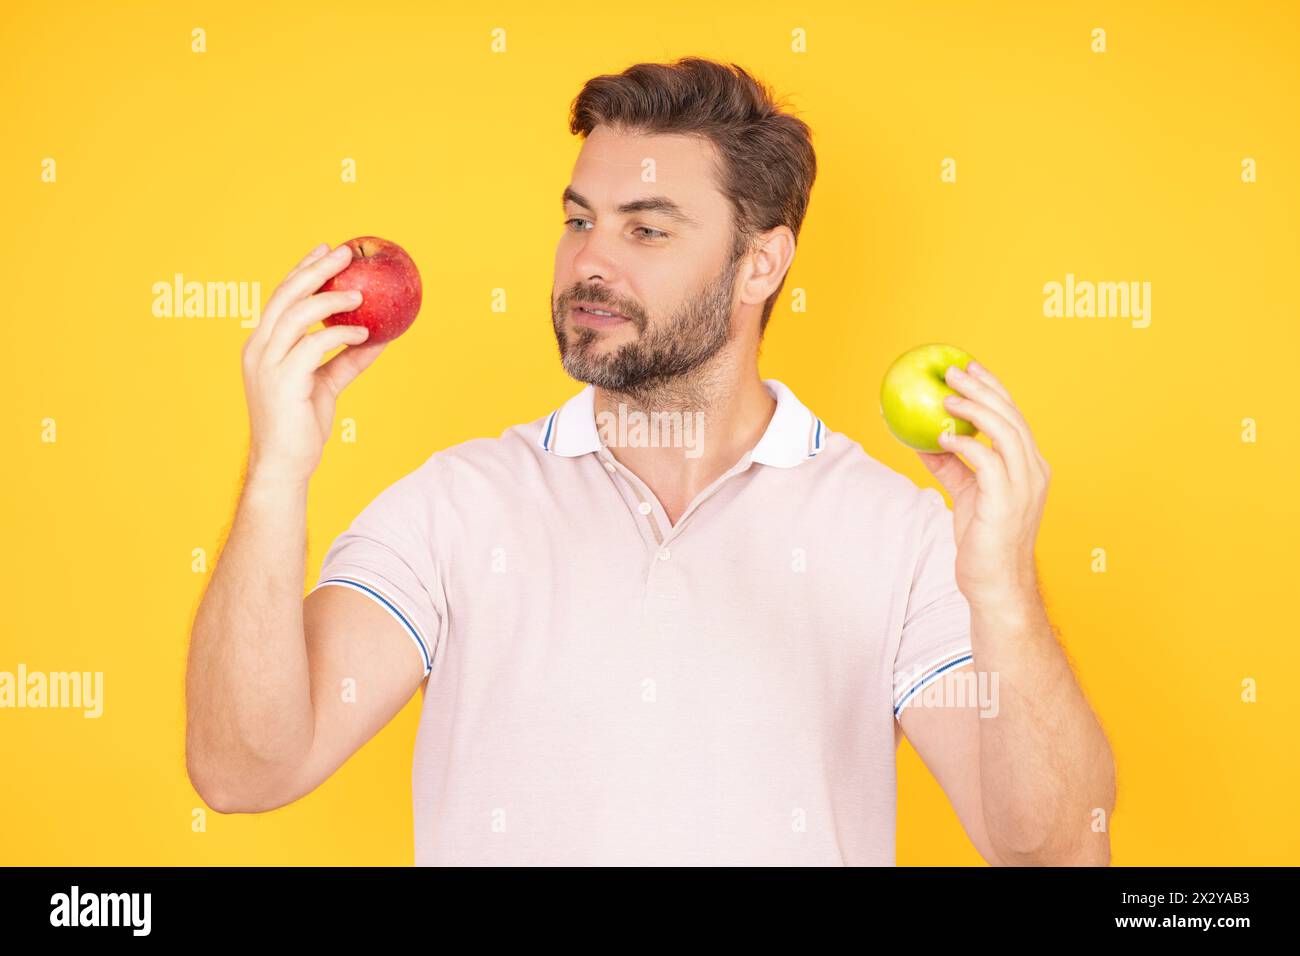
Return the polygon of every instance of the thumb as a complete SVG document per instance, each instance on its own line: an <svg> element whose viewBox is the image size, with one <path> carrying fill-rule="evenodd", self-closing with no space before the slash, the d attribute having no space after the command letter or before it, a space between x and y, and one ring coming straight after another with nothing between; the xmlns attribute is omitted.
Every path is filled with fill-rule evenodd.
<svg viewBox="0 0 1300 956"><path fill-rule="evenodd" d="M334 356L317 369L317 374L328 386L336 396L362 372L373 363L378 356L387 346L387 342L369 344L363 342L359 344L352 344Z"/></svg>
<svg viewBox="0 0 1300 956"><path fill-rule="evenodd" d="M948 453L940 454L918 452L918 456L929 470L934 474L941 464L940 460Z"/></svg>
<svg viewBox="0 0 1300 956"><path fill-rule="evenodd" d="M938 479L950 496L955 497L958 493L973 477L973 472L952 452L935 453L917 452L918 455L929 471Z"/></svg>

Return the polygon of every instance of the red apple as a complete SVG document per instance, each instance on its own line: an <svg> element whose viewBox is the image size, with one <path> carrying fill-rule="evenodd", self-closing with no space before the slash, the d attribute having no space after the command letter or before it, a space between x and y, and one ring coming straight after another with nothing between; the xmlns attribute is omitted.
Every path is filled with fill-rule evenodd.
<svg viewBox="0 0 1300 956"><path fill-rule="evenodd" d="M352 239L346 243L352 250L353 258L347 267L324 284L319 291L344 291L355 290L361 292L364 301L354 310L340 313L325 318L323 325L363 325L371 331L364 344L382 343L398 337L408 329L418 314L422 298L421 279L415 264L408 254L397 244L381 238L366 236Z"/></svg>

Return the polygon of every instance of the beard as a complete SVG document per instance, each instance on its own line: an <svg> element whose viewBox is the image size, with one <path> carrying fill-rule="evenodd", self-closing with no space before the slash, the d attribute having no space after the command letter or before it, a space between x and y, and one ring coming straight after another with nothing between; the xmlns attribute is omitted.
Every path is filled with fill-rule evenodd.
<svg viewBox="0 0 1300 956"><path fill-rule="evenodd" d="M586 327L576 327L571 337L565 330L569 306L558 309L552 299L553 324L564 370L575 379L612 392L628 394L649 394L696 372L718 353L732 338L731 317L734 280L742 257L733 256L728 264L667 321L651 326L640 312L628 316L639 332L635 340L624 344L610 354L596 354L602 331ZM580 293L562 297L562 303L581 297Z"/></svg>

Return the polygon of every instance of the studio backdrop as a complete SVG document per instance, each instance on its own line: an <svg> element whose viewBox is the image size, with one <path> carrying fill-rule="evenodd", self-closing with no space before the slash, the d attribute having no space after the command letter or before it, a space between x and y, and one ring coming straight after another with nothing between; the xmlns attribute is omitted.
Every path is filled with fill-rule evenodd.
<svg viewBox="0 0 1300 956"><path fill-rule="evenodd" d="M411 758L421 696L315 792L270 814L224 815L205 808L184 770L184 674L190 623L229 526L248 445L239 350L276 282L313 246L370 234L398 241L420 265L425 297L416 325L345 393L309 501L308 586L333 538L383 489L441 448L544 416L581 387L562 371L548 312L555 248L564 227L560 199L581 142L567 130L569 103L589 77L692 54L741 65L771 85L813 130L819 173L792 267L767 331L759 365L875 458L927 487L938 483L882 422L878 387L892 359L925 341L957 344L996 372L1015 395L1054 474L1037 553L1043 594L1061 641L1116 753L1119 801L1110 823L1114 865L1299 863L1295 589L1300 522L1296 396L1300 332L1300 14L1293 3L853 3L451 4L316 0L311 3L8 3L0 15L0 82L6 114L0 160L5 359L0 381L4 495L0 496L0 670L21 696L21 674L82 674L82 698L0 707L0 864L410 864ZM900 759L898 862L983 865L937 784L905 741Z"/></svg>

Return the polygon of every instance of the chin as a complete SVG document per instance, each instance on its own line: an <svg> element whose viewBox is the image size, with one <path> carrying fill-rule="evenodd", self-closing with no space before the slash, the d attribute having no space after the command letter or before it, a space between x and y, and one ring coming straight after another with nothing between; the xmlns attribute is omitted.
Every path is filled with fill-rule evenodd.
<svg viewBox="0 0 1300 956"><path fill-rule="evenodd" d="M584 326L575 325L568 329L568 342L570 349L576 353L593 356L610 355L628 343L622 341L624 336L616 330L594 330Z"/></svg>

